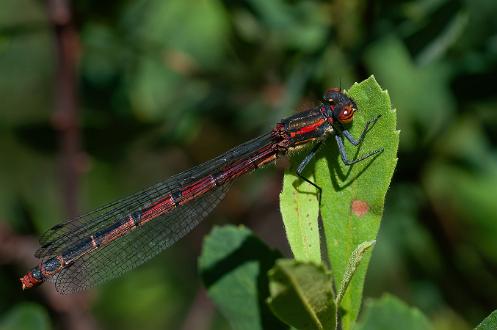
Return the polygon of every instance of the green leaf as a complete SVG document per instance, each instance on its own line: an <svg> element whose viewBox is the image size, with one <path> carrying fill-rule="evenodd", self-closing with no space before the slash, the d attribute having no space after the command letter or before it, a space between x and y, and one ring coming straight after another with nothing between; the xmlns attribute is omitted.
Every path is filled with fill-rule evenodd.
<svg viewBox="0 0 497 330"><path fill-rule="evenodd" d="M321 256L320 239L318 221L319 207L316 195L316 188L297 177L295 173L295 168L292 167L284 172L283 187L280 197L280 208L286 233L286 236L295 259L302 261L307 261L317 263L321 263ZM304 156L300 155L293 160L292 164L299 164ZM311 177L307 171L303 174L307 177Z"/></svg>
<svg viewBox="0 0 497 330"><path fill-rule="evenodd" d="M283 259L277 261L276 266L269 272L271 297L267 300L269 305L274 314L284 322L298 329L335 329L335 312L334 295L332 289L331 274L321 265L316 265L312 263L305 263L294 260Z"/></svg>
<svg viewBox="0 0 497 330"><path fill-rule="evenodd" d="M267 273L281 255L272 250L250 232L247 228L230 226L214 228L210 234L205 238L201 255L199 259L199 269L209 296L219 308L222 313L228 320L233 329L281 329L285 327L273 316L264 300L269 295Z"/></svg>
<svg viewBox="0 0 497 330"><path fill-rule="evenodd" d="M316 163L316 183L323 188L321 214L326 241L329 261L331 266L336 288L343 284L350 257L359 244L376 238L383 212L385 196L397 162L396 157L400 133L396 130L396 113L392 110L388 93L381 90L373 76L358 84L354 84L347 94L355 101L358 107L350 132L356 137L360 135L367 121L380 114L383 115L365 137L364 142L357 148L346 142L346 151L351 159L358 157L366 152L380 148L384 148L383 152L376 156L351 166L345 166L339 157L336 145L330 140L321 152L321 156ZM342 320L343 330L351 329L357 317L361 304L363 285L371 253L367 253L356 270L347 290L341 299L340 310L344 312Z"/></svg>
<svg viewBox="0 0 497 330"><path fill-rule="evenodd" d="M339 305L357 269L357 268L368 250L373 247L376 241L368 241L360 244L352 254L347 267L335 301L337 305Z"/></svg>
<svg viewBox="0 0 497 330"><path fill-rule="evenodd" d="M47 330L51 328L49 317L46 311L40 305L29 303L25 303L15 306L13 309L6 313L0 321L0 329L5 330Z"/></svg>
<svg viewBox="0 0 497 330"><path fill-rule="evenodd" d="M379 329L386 330L396 330L400 328L403 330L431 330L432 326L429 321L419 310L408 306L396 297L389 295L384 295L383 297L377 300L371 300L367 302L363 316L361 320L353 330L375 330Z"/></svg>
<svg viewBox="0 0 497 330"><path fill-rule="evenodd" d="M497 310L495 310L480 323L475 329L476 330L492 330L497 329Z"/></svg>

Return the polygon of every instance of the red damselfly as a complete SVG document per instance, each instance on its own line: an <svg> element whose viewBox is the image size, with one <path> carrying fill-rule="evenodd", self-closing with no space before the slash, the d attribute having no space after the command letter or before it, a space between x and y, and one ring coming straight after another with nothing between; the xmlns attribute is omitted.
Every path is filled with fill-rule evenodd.
<svg viewBox="0 0 497 330"><path fill-rule="evenodd" d="M314 144L297 168L297 175L317 189L320 197L321 188L302 175L304 169L312 160L325 140L334 135L343 162L349 166L379 153L384 149L377 149L353 160L348 159L344 146L344 138L357 147L380 116L367 122L359 138L355 139L345 127L353 120L356 104L339 89L329 89L318 106L281 120L270 132L234 148L213 159L130 196L109 204L79 217L52 227L40 239L40 247L34 255L41 259L40 263L20 279L24 290L48 281L53 281L58 291L65 294L80 291L121 275L148 260L173 244L189 232L210 213L225 195L234 179L273 162L280 156L305 145Z"/></svg>

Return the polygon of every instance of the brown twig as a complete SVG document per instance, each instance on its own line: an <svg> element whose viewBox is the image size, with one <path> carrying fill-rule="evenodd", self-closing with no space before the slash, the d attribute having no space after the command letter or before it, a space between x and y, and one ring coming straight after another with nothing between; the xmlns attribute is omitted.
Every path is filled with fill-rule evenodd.
<svg viewBox="0 0 497 330"><path fill-rule="evenodd" d="M207 297L205 289L200 286L195 297L195 298L190 307L190 309L181 328L182 330L194 329L201 330L206 329L210 329L211 325L212 318L214 313L214 307L211 301Z"/></svg>
<svg viewBox="0 0 497 330"><path fill-rule="evenodd" d="M77 82L78 78L77 73L80 51L79 38L73 22L69 0L46 0L47 11L48 17L53 29L55 38L56 62L55 109L52 119L54 127L59 133L60 148L59 155L60 159L59 163L62 200L67 216L71 218L77 216L78 210L79 178L83 170L84 158L80 143L80 130L78 108ZM63 296L56 293L52 286L45 285L41 290L45 297L50 308L59 314L64 328L83 330L96 328L96 322L89 311L90 297L86 294Z"/></svg>
<svg viewBox="0 0 497 330"><path fill-rule="evenodd" d="M80 145L80 132L78 110L77 81L77 71L80 49L78 35L73 23L69 1L65 0L46 0L49 19L53 27L55 38L57 69L55 96L56 107L53 117L53 125L59 131L60 143L60 164L62 193L65 211L69 217L77 216L78 206L79 177L82 171L83 155Z"/></svg>

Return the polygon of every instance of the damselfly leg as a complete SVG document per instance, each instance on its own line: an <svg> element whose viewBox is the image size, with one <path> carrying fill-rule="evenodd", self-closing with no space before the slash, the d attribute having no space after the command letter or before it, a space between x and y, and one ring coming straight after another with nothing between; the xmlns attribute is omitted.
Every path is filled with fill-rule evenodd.
<svg viewBox="0 0 497 330"><path fill-rule="evenodd" d="M361 134L357 140L355 139L349 131L343 128L343 126L338 129L342 134L349 142L355 146L357 146L362 142L365 137L367 132L371 129L372 129L375 124L381 116L381 114L375 117L367 122Z"/></svg>
<svg viewBox="0 0 497 330"><path fill-rule="evenodd" d="M355 139L349 131L343 128L343 125L339 124L340 127L335 127L335 137L340 155L342 160L345 165L350 166L380 153L384 150L384 148L380 148L367 153L355 159L351 160L348 158L343 141L342 136L346 138L352 145L357 146L362 143L367 133L374 125L381 116L380 114L367 122L361 134L358 139ZM323 141L319 141L310 151L297 167L296 173L298 177L316 188L318 196L319 203L321 203L322 188L320 186L306 178L303 173L308 164L310 164L321 146Z"/></svg>
<svg viewBox="0 0 497 330"><path fill-rule="evenodd" d="M340 123L340 127L334 127L338 131L335 137L342 160L345 165L350 166L373 156L383 151L385 148L380 148L367 153L353 160L349 160L343 143L342 136L346 138L352 145L357 146L363 141L367 133L374 125L381 116L379 115L367 122L361 134L357 140L356 140L348 130L344 129Z"/></svg>
<svg viewBox="0 0 497 330"><path fill-rule="evenodd" d="M338 147L340 155L342 160L345 165L350 166L373 156L380 153L384 150L384 148L380 148L367 153L363 155L362 156L352 160L349 160L343 142L342 138L338 135L335 136L335 137Z"/></svg>
<svg viewBox="0 0 497 330"><path fill-rule="evenodd" d="M297 176L301 179L310 184L316 188L318 192L318 197L319 201L321 200L321 196L322 188L313 182L306 178L303 174L303 172L307 165L310 163L317 153L323 142L324 141L319 141L311 150L301 162L298 166L296 172Z"/></svg>

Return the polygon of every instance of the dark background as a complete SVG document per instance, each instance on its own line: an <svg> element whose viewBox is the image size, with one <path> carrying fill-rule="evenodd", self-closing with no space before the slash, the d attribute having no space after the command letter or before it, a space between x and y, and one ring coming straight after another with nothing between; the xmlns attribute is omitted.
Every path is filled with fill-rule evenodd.
<svg viewBox="0 0 497 330"><path fill-rule="evenodd" d="M278 209L278 198L282 177L282 168L267 168L238 181L208 220L181 242L141 268L84 295L58 296L51 284L23 293L17 278L35 264L36 237L52 225L79 212L92 209L211 158L233 146L265 132L280 118L313 105L325 88L341 85L345 88L374 74L397 108L401 141L398 166L387 199L386 211L365 286L365 297L376 297L388 291L422 310L434 323L436 329L470 329L497 307L497 157L495 145L497 138L497 4L496 0L326 1L249 0L245 1L198 0L74 1L70 9L65 0L1 0L0 5L0 264L0 327L15 329L114 329L225 329L229 327L206 297L195 268L203 237L213 224L240 223L250 227L270 245L289 254Z"/></svg>

